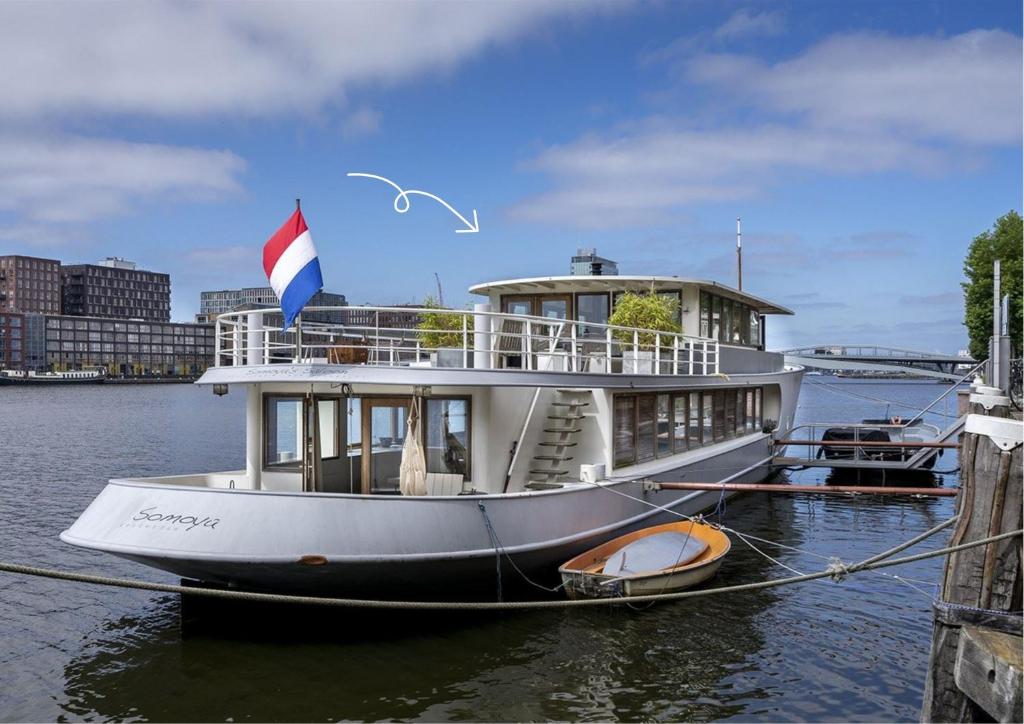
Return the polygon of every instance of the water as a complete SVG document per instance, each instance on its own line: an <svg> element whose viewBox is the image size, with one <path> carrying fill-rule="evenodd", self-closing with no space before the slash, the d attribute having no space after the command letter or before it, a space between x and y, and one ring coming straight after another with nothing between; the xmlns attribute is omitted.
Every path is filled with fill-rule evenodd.
<svg viewBox="0 0 1024 724"><path fill-rule="evenodd" d="M201 618L202 626L182 628L179 597L0 574L0 720L427 720L917 720L930 639L930 597L941 570L940 558L886 571L914 579L909 584L877 573L861 574L841 584L826 581L631 610L576 610L484 615L358 615L342 610L315 613L278 608L242 613L237 608ZM130 562L68 546L56 539L110 478L240 468L243 458L243 396L235 389L224 399L192 386L109 386L60 389L0 388L0 559L30 564L171 582L176 579ZM859 560L925 530L953 514L952 499L807 497L758 494L731 501L723 514L728 525L802 550L764 549L782 564L803 572L823 569L826 555ZM805 381L799 413L800 421L852 420L886 414L886 404L838 395L821 383L856 394L893 399L920 407L942 392L939 384L849 381L814 376ZM789 572L737 541L713 586L788 576ZM820 482L823 471L807 470L790 474L797 483ZM943 533L915 550L940 547L949 536ZM948 451L936 468L956 468L955 457Z"/></svg>

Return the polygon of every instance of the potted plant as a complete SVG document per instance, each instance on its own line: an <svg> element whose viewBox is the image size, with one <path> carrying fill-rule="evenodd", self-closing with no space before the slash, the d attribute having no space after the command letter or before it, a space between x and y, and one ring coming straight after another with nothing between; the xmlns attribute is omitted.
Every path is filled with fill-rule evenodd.
<svg viewBox="0 0 1024 724"><path fill-rule="evenodd" d="M420 320L417 325L417 335L422 347L434 351L431 355L432 365L436 367L463 367L463 358L464 328L468 329L468 343L471 344L473 327L472 323L465 314L455 314L450 312L431 296L426 296L423 305L428 311L420 312ZM471 350L467 358L472 359Z"/></svg>
<svg viewBox="0 0 1024 724"><path fill-rule="evenodd" d="M647 294L627 292L620 296L609 319L609 325L644 330L635 333L626 329L614 329L613 334L623 350L623 374L654 374L655 352L658 332L678 334L682 331L680 325L675 321L678 310L678 300L670 297L658 295L652 288Z"/></svg>

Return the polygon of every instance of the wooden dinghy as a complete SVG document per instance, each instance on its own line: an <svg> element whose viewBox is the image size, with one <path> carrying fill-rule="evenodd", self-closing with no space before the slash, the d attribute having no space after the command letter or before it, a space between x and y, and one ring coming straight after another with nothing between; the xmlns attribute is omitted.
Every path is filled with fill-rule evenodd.
<svg viewBox="0 0 1024 724"><path fill-rule="evenodd" d="M680 521L639 530L611 540L571 559L559 568L566 593L571 599L646 595L674 592L694 586L712 577L732 545L727 535L703 522Z"/></svg>

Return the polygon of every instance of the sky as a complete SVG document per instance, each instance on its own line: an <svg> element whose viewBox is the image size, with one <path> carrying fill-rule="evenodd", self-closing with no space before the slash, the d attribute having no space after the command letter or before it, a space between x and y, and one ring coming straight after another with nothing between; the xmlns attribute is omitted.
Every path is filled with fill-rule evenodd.
<svg viewBox="0 0 1024 724"><path fill-rule="evenodd" d="M117 255L172 276L172 318L189 321L198 310L200 290L266 285L260 247L291 213L298 196L318 250L326 287L358 304L410 303L436 293L436 272L450 307L478 301L466 288L484 280L565 274L576 247L590 247L619 262L621 272L713 279L735 286L735 218L743 217L744 290L792 308L797 315L768 319L769 348L831 343L869 343L951 352L966 346L960 285L966 245L1001 215L1022 205L1022 22L1020 2L867 2L438 2L364 3L6 2L0 9L0 253L32 254L75 264ZM478 212L479 234L456 234L463 223L440 202L414 195L405 214L395 213L393 187L350 172L370 173L439 197L466 218Z"/></svg>

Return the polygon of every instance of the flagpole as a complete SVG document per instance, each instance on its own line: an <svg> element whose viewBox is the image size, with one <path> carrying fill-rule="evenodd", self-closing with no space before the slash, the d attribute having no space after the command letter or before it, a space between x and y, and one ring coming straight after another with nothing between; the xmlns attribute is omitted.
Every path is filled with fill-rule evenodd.
<svg viewBox="0 0 1024 724"><path fill-rule="evenodd" d="M302 339L301 316L301 310L295 318L295 363L301 363L302 359ZM301 198L296 197L296 212L301 212Z"/></svg>

